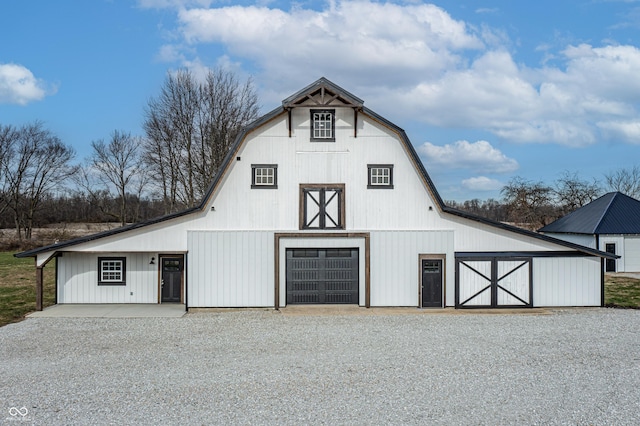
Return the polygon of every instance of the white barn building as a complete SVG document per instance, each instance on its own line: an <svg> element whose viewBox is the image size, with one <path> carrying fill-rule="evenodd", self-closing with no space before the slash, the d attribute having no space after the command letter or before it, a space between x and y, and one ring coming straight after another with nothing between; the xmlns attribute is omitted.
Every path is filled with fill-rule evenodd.
<svg viewBox="0 0 640 426"><path fill-rule="evenodd" d="M181 213L20 253L17 257L35 257L41 298L42 267L55 258L57 303L182 303L190 307L284 307L290 304L348 303L367 307L394 306L475 308L488 307L603 306L603 260L615 256L590 248L498 223L447 207L443 202L404 131L364 106L362 100L323 78L284 100L282 105L247 127L236 141L200 205Z"/></svg>
<svg viewBox="0 0 640 426"><path fill-rule="evenodd" d="M547 225L538 231L546 235L618 255L618 259L612 258L606 259L605 272L640 272L640 201L619 192L612 192L604 195L584 206Z"/></svg>

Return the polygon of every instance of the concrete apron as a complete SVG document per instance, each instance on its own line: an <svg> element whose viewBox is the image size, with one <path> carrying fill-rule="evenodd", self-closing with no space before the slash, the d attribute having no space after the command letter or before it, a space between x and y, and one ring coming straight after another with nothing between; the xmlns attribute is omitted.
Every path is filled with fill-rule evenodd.
<svg viewBox="0 0 640 426"><path fill-rule="evenodd" d="M479 314L496 315L551 315L556 308L526 308L508 309L504 308L494 309L470 309L436 308L396 307L377 307L367 308L354 305L289 305L279 310L271 308L190 308L188 313L192 315L213 314L247 311L266 311L287 316L364 316L387 315L475 315ZM567 308L571 309L589 309L587 308Z"/></svg>
<svg viewBox="0 0 640 426"><path fill-rule="evenodd" d="M57 317L64 318L147 318L151 317L170 318L180 318L186 313L184 304L174 304L166 303L164 304L60 304L51 306L46 308L42 311L38 311L27 315L27 318Z"/></svg>
<svg viewBox="0 0 640 426"><path fill-rule="evenodd" d="M552 313L551 309L541 308L527 308L509 309L505 308L491 309L470 309L436 308L398 307L378 307L366 308L353 305L290 305L278 311L284 315L300 316L331 315L458 315L481 314L499 314L536 315L548 315Z"/></svg>

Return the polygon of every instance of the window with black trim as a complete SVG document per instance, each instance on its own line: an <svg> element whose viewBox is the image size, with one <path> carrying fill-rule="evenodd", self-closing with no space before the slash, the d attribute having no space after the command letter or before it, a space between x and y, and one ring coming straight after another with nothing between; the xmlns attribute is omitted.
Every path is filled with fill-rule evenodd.
<svg viewBox="0 0 640 426"><path fill-rule="evenodd" d="M368 166L368 188L373 189L393 189L393 165L387 164L372 164Z"/></svg>
<svg viewBox="0 0 640 426"><path fill-rule="evenodd" d="M126 257L98 257L98 285L126 285Z"/></svg>
<svg viewBox="0 0 640 426"><path fill-rule="evenodd" d="M322 142L331 142L335 141L335 110L331 109L332 110L311 110L311 141Z"/></svg>
<svg viewBox="0 0 640 426"><path fill-rule="evenodd" d="M344 184L328 185L314 185L309 184L300 186L300 197L301 201L300 210L300 229L345 229L345 210L344 205L345 201Z"/></svg>
<svg viewBox="0 0 640 426"><path fill-rule="evenodd" d="M252 188L277 188L277 165L273 164L256 164L251 166L252 168Z"/></svg>

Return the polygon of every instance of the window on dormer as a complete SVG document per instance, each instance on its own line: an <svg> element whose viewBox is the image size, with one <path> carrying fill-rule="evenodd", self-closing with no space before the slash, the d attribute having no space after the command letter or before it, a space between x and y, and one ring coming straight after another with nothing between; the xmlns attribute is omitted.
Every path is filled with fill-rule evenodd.
<svg viewBox="0 0 640 426"><path fill-rule="evenodd" d="M322 142L330 142L335 141L335 110L311 110L311 141Z"/></svg>

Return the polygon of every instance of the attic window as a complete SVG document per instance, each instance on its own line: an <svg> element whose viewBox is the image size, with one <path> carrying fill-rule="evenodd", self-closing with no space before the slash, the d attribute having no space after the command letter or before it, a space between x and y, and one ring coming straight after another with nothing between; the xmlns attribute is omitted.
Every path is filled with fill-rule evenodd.
<svg viewBox="0 0 640 426"><path fill-rule="evenodd" d="M375 164L373 165L368 165L368 189L374 189L378 188L383 189L393 189L393 165L381 165Z"/></svg>
<svg viewBox="0 0 640 426"><path fill-rule="evenodd" d="M98 257L98 285L126 285L126 257Z"/></svg>
<svg viewBox="0 0 640 426"><path fill-rule="evenodd" d="M335 110L311 110L311 141L322 142L331 142L335 141Z"/></svg>

